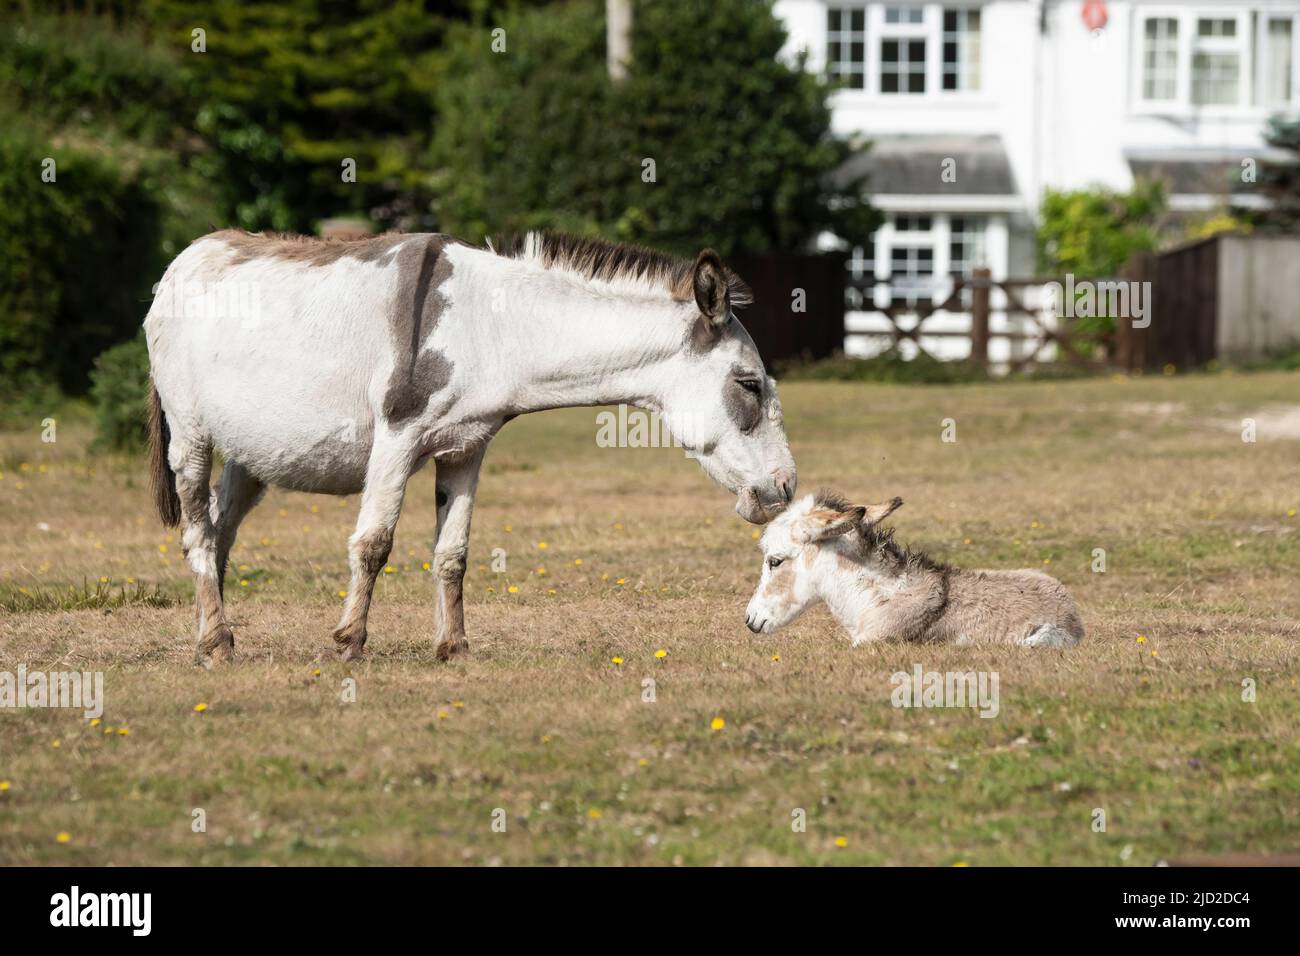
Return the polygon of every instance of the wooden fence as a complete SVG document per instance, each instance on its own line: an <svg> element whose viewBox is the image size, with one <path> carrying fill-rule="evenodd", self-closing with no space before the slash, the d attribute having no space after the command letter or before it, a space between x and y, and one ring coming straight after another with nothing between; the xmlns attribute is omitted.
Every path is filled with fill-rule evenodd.
<svg viewBox="0 0 1300 956"><path fill-rule="evenodd" d="M822 359L842 349L845 336L845 254L832 252L812 255L776 254L734 258L726 264L749 283L754 295L755 302L737 313L767 363L795 359Z"/></svg>
<svg viewBox="0 0 1300 956"><path fill-rule="evenodd" d="M953 276L951 291L938 302L936 297L909 302L907 296L915 297L915 288L900 290L902 297L897 297L887 283L867 282L851 283L865 302L859 312L881 315L888 321L889 348L897 348L906 340L920 353L938 359L921 343L923 338L954 338L970 340L969 360L985 368L995 365L1010 373L1050 362L1064 361L1082 368L1094 369L1118 363L1122 350L1125 362L1132 362L1137 347L1128 336L1051 313L1042 301L1031 304L1025 294L1033 290L1041 294L1053 280L1066 287L1065 279L993 279L989 270L981 267L967 277ZM927 324L936 317L960 317L965 328L927 329ZM1007 359L991 363L989 342L998 339L1008 340ZM992 318L996 314L1005 320L1000 328L993 328ZM884 291L885 304L879 304L879 291ZM1127 329L1128 322L1117 322L1115 326ZM882 333L862 331L858 334L877 335Z"/></svg>

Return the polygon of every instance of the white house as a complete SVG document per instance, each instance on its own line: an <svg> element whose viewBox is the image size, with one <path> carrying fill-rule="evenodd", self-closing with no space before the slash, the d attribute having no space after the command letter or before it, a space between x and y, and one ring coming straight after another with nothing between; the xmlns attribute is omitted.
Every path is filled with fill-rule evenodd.
<svg viewBox="0 0 1300 956"><path fill-rule="evenodd" d="M1295 113L1300 100L1300 0L1185 0L1175 3L1134 0L953 0L949 2L849 0L776 0L775 10L788 29L787 55L806 51L808 68L838 76L845 86L831 99L836 132L861 135L875 144L863 159L872 200L887 216L874 237L842 237L857 246L850 264L856 275L888 279L895 291L913 286L919 295L946 295L944 277L986 264L996 279L1035 275L1034 226L1043 191L1103 185L1127 190L1136 177L1166 179L1171 210L1191 214L1259 202L1252 190L1251 162L1268 155L1262 136L1266 120L1274 112ZM883 318L851 312L849 330L878 331ZM965 355L960 339L927 344L937 354ZM867 341L850 336L850 351L871 351Z"/></svg>

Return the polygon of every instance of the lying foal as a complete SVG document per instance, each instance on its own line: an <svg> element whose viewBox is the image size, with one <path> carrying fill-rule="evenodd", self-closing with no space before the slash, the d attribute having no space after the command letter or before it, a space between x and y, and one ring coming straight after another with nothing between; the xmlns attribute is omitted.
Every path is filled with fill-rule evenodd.
<svg viewBox="0 0 1300 956"><path fill-rule="evenodd" d="M850 634L853 644L883 639L908 641L995 642L1060 648L1077 644L1083 638L1083 626L1075 603L1058 580L1036 570L999 571L959 569L935 562L922 553L910 553L893 541L893 530L882 530L879 523L903 503L900 497L881 505L857 508L831 492L801 499L768 526L760 542L765 558L761 580L747 608L747 624L752 632L772 633L821 599Z"/></svg>

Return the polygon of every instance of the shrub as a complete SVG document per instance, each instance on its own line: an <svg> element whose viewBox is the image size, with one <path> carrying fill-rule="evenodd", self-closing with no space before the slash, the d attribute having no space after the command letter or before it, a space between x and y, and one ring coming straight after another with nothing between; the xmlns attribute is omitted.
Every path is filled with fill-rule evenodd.
<svg viewBox="0 0 1300 956"><path fill-rule="evenodd" d="M13 401L14 383L53 383L69 393L85 393L92 360L103 349L130 336L143 320L152 284L161 273L161 209L141 167L91 147L45 139L0 114L0 168L7 170L0 182L0 377L8 394L0 399ZM55 182L42 182L42 169L47 160L54 160Z"/></svg>
<svg viewBox="0 0 1300 956"><path fill-rule="evenodd" d="M896 348L889 348L871 357L852 357L841 353L815 362L794 362L779 368L781 380L868 382L899 384L954 384L988 380L990 376L986 370L971 362L938 360L923 351L910 360L905 360Z"/></svg>
<svg viewBox="0 0 1300 956"><path fill-rule="evenodd" d="M1040 273L1053 276L1071 273L1080 278L1102 278L1116 276L1134 252L1155 250L1158 242L1158 218L1165 208L1164 186L1159 182L1138 182L1129 193L1121 193L1103 188L1063 192L1048 189L1041 205L1038 235L1038 256Z"/></svg>
<svg viewBox="0 0 1300 956"><path fill-rule="evenodd" d="M140 29L98 16L15 16L8 30L0 31L0 166L6 173L0 184L0 405L12 407L57 388L76 395L85 393L93 359L106 348L135 334L147 308L151 287L168 259L213 219L204 197L212 191L185 163L193 136L185 134L180 121L192 108L177 62L176 47L151 43ZM42 178L48 160L54 162L52 183Z"/></svg>
<svg viewBox="0 0 1300 956"><path fill-rule="evenodd" d="M134 338L107 349L95 359L91 377L91 395L95 408L95 446L108 450L134 452L145 446L149 390L149 359L142 329Z"/></svg>

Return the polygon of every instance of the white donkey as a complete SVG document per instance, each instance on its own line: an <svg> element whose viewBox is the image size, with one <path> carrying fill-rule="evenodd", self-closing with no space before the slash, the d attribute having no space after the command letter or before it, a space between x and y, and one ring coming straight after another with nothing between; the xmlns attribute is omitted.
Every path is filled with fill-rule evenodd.
<svg viewBox="0 0 1300 956"><path fill-rule="evenodd" d="M1084 633L1077 607L1063 585L1038 570L964 570L933 561L926 554L910 552L893 542L893 531L882 529L879 523L903 503L900 497L880 505L853 507L838 495L826 491L799 501L768 526L761 541L764 563L761 578L747 609L747 624L754 633L772 633L819 601L824 601L839 622L849 631L853 645L878 640L1009 643L1030 646L1068 647L1079 643Z"/></svg>
<svg viewBox="0 0 1300 956"><path fill-rule="evenodd" d="M231 656L234 636L223 615L223 578L238 526L269 485L303 491L362 495L357 527L349 542L351 581L334 642L343 660L361 656L374 581L387 561L409 476L431 459L436 463L437 521L433 563L439 602L437 656L442 660L466 649L462 596L472 504L486 445L516 415L559 407L627 403L654 410L712 478L737 495L736 512L755 524L772 519L791 500L797 480L776 392L754 344L731 310L748 302L748 289L707 249L692 263L648 250L565 236L530 234L501 249L483 249L435 234L396 234L343 242L221 230L196 241L169 265L145 324L153 378L151 438L156 503L165 525L184 523L183 549L196 576L199 661L207 665ZM218 495L209 493L213 448L226 458Z"/></svg>

